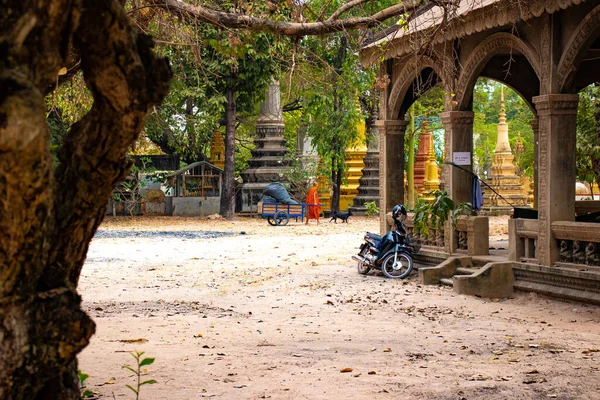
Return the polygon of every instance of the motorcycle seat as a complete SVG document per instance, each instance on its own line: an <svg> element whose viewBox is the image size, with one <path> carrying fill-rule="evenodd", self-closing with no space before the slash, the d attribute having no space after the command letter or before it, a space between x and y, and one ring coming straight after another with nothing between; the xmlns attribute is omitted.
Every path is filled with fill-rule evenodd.
<svg viewBox="0 0 600 400"><path fill-rule="evenodd" d="M366 236L376 241L381 241L382 237L381 235L375 234L367 231Z"/></svg>

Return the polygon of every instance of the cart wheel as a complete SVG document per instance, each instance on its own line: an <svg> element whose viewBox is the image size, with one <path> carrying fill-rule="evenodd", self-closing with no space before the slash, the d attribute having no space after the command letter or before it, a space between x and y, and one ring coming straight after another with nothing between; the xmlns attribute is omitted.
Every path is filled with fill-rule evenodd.
<svg viewBox="0 0 600 400"><path fill-rule="evenodd" d="M289 217L287 213L283 211L280 211L276 213L274 217L274 221L277 226L286 226L289 221Z"/></svg>
<svg viewBox="0 0 600 400"><path fill-rule="evenodd" d="M277 225L275 221L272 216L268 216L267 219L268 223L273 226L276 226Z"/></svg>

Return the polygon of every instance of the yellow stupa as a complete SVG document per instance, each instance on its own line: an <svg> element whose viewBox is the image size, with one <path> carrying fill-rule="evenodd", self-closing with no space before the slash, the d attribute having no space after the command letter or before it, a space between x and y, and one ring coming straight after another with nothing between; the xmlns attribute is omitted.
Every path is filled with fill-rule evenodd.
<svg viewBox="0 0 600 400"><path fill-rule="evenodd" d="M438 171L438 167L435 156L433 135L429 135L428 158L425 167L425 177L423 183L423 193L425 201L433 201L434 197L429 192L441 189L440 188L440 183Z"/></svg>
<svg viewBox="0 0 600 400"><path fill-rule="evenodd" d="M362 171L365 167L364 160L367 152L366 139L366 125L364 119L362 118L357 124L358 138L345 152L345 161L347 172L346 179L346 183L341 186L340 193L340 210L346 210L354 205L354 199L358 194L359 181L362 176Z"/></svg>
<svg viewBox="0 0 600 400"><path fill-rule="evenodd" d="M318 194L320 203L323 204L322 210L331 210L331 197L332 193L331 188L329 182L329 178L325 176L319 176L317 180L318 184ZM322 158L319 162L321 167L323 164ZM323 170L320 167L319 170Z"/></svg>
<svg viewBox="0 0 600 400"><path fill-rule="evenodd" d="M214 131L211 141L210 150L210 155L209 162L220 169L224 169L224 139L222 134L218 129Z"/></svg>

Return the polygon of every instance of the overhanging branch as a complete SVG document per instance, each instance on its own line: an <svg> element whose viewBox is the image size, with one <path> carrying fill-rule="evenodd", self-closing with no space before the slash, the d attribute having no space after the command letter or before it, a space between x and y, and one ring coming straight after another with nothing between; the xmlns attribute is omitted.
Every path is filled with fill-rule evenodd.
<svg viewBox="0 0 600 400"><path fill-rule="evenodd" d="M396 5L384 9L368 17L351 17L343 19L337 19L342 13L367 0L354 0L346 4L331 15L336 18L320 22L296 22L274 21L268 19L241 14L228 13L212 10L202 6L194 6L180 0L148 0L151 4L178 16L196 18L201 21L228 28L266 32L288 36L319 35L353 29L362 29L377 26L382 22L399 15L412 12L426 2L422 0L405 0Z"/></svg>

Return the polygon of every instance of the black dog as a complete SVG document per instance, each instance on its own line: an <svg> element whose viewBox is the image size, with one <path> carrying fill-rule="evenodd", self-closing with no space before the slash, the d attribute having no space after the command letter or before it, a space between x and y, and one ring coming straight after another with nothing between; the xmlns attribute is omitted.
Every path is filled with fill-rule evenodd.
<svg viewBox="0 0 600 400"><path fill-rule="evenodd" d="M352 215L353 215L351 211L349 211L346 213L339 213L336 211L334 211L332 216L329 222L335 221L333 222L337 223L338 218L342 220L342 223L348 223L348 218Z"/></svg>

